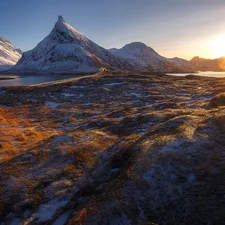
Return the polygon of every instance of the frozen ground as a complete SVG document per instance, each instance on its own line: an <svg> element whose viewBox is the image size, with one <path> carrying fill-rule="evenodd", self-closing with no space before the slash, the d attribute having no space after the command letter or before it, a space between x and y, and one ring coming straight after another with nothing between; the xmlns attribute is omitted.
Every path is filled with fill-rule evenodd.
<svg viewBox="0 0 225 225"><path fill-rule="evenodd" d="M225 155L224 151L225 141L225 94L225 78L217 79L191 76L185 77L172 77L161 75L110 75L99 78L87 78L74 82L38 87L21 87L0 89L0 225L67 224L126 224L223 224L225 217L224 209L225 201Z"/></svg>

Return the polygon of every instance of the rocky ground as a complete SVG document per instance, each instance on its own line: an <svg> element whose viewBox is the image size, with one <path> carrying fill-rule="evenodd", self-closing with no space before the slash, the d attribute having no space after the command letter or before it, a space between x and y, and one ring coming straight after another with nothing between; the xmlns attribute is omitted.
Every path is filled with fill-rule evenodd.
<svg viewBox="0 0 225 225"><path fill-rule="evenodd" d="M40 224L67 225L78 224L90 225L97 224L109 225L125 224L145 225L156 224L224 224L225 218L225 97L225 78L208 78L191 76L183 77L172 77L164 75L106 75L102 77L87 78L72 82L41 87L17 87L0 89L0 225L23 225Z"/></svg>

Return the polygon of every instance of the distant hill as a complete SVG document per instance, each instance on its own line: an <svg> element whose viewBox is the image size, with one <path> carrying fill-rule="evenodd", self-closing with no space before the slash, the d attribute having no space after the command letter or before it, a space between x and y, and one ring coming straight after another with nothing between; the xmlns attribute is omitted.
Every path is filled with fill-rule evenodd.
<svg viewBox="0 0 225 225"><path fill-rule="evenodd" d="M123 47L120 49L113 48L108 50L114 55L127 60L135 66L139 68L139 70L148 70L164 72L174 72L181 71L179 72L185 71L189 72L194 70L193 67L192 63L186 60L178 58L174 58L170 59L162 56L158 54L155 50L143 43L139 42L135 42L128 44Z"/></svg>
<svg viewBox="0 0 225 225"><path fill-rule="evenodd" d="M225 71L225 57L223 57L215 59L207 59L201 58L197 56L190 60L190 61L196 68L197 70L202 71Z"/></svg>

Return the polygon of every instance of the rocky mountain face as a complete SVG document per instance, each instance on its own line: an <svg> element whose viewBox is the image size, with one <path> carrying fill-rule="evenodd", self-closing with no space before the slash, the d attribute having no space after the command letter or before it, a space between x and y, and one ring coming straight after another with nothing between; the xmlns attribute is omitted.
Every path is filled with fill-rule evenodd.
<svg viewBox="0 0 225 225"><path fill-rule="evenodd" d="M129 64L124 61L119 59L108 51L96 44L77 31L67 23L65 21L60 15L58 20L50 34L36 46L32 51L25 52L18 64L12 69L18 71L25 71L58 72L79 72L89 73L98 71L102 67L110 68L115 69L124 69L129 68Z"/></svg>
<svg viewBox="0 0 225 225"><path fill-rule="evenodd" d="M11 42L1 37L0 38L0 71L6 70L11 68L12 66L16 64L21 57L22 55L22 51L18 48L14 46Z"/></svg>
<svg viewBox="0 0 225 225"><path fill-rule="evenodd" d="M225 71L225 57L223 57L215 59L206 59L195 56L192 60L189 61L198 69L196 70L203 71Z"/></svg>
<svg viewBox="0 0 225 225"><path fill-rule="evenodd" d="M150 71L169 72L173 72L184 71L188 72L194 70L192 63L186 60L178 58L171 58L173 59L166 58L158 54L155 50L140 42L134 42L124 46L124 47L120 49L117 49L113 48L108 50L114 55L129 61L133 65L138 68L142 71Z"/></svg>

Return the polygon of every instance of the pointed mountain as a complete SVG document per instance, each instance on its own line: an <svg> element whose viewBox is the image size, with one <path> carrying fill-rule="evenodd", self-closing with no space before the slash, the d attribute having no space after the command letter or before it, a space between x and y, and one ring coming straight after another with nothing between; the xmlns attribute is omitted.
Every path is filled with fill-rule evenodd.
<svg viewBox="0 0 225 225"><path fill-rule="evenodd" d="M109 49L110 52L116 56L124 59L127 60L137 67L141 70L148 70L164 72L192 71L193 67L192 63L186 60L177 58L171 58L173 59L166 58L158 54L155 50L143 43L139 42L133 42L131 43L126 45L120 49Z"/></svg>
<svg viewBox="0 0 225 225"><path fill-rule="evenodd" d="M22 51L18 48L17 48L9 41L1 37L0 38L0 71L7 70L9 69L16 64L21 57L22 55Z"/></svg>
<svg viewBox="0 0 225 225"><path fill-rule="evenodd" d="M12 70L12 71L29 72L27 71L48 72L60 72L89 73L98 71L102 67L110 68L115 69L125 69L129 63L125 63L112 54L108 51L93 42L83 35L81 34L67 23L65 21L62 16L59 16L57 21L53 29L48 36L43 39L34 49L24 53L22 58Z"/></svg>

